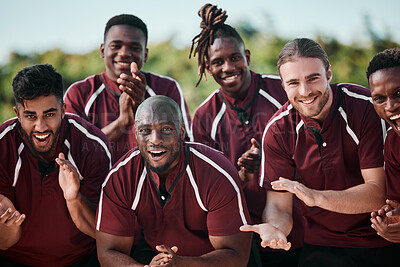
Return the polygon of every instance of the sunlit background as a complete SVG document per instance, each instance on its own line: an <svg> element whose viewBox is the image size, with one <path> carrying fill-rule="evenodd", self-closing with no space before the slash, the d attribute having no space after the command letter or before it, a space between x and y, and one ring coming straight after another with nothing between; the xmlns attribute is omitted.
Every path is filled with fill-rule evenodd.
<svg viewBox="0 0 400 267"><path fill-rule="evenodd" d="M149 32L149 60L144 66L144 70L171 76L180 83L192 115L194 110L211 92L219 87L209 78L207 82L202 81L198 87L194 88L197 80L197 58L187 59L192 38L200 32L200 19L197 14L200 7L209 2L227 11L228 16L227 23L238 29L252 53L251 67L254 71L262 73L277 73L275 66L277 57L281 48L288 40L298 37L312 38L320 42L330 57L334 74L334 82L348 82L357 83L367 86L365 72L369 61L375 53L389 47L400 46L400 17L398 13L400 9L400 0L386 0L376 1L370 0L302 1L288 0L282 1L256 0L238 1L234 0L204 1L183 0L107 1L82 0L56 1L52 0L34 1L0 1L0 122L14 116L12 109L13 101L11 82L16 73L25 66L41 63L51 63L63 75L65 88L76 81L104 70L104 65L99 56L98 50L103 38L104 27L108 19L115 15L125 13L138 15L147 25Z"/></svg>

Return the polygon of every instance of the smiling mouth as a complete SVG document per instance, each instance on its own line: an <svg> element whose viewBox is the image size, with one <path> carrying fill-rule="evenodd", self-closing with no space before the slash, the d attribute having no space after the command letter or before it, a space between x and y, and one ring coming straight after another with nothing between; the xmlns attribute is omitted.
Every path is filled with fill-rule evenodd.
<svg viewBox="0 0 400 267"><path fill-rule="evenodd" d="M390 115L389 119L394 125L398 131L400 131L400 127L398 123L397 124L397 120L400 118L400 114L395 115L391 116Z"/></svg>
<svg viewBox="0 0 400 267"><path fill-rule="evenodd" d="M130 66L132 62L120 61L114 61L114 63L124 68L130 68Z"/></svg>
<svg viewBox="0 0 400 267"><path fill-rule="evenodd" d="M152 159L157 160L161 159L167 152L168 151L163 150L161 151L148 151L148 152L152 158Z"/></svg>
<svg viewBox="0 0 400 267"><path fill-rule="evenodd" d="M220 78L222 79L229 82L230 81L232 81L238 78L240 76L237 74L233 74L235 75L228 75Z"/></svg>
<svg viewBox="0 0 400 267"><path fill-rule="evenodd" d="M313 97L315 98L312 98L304 100L300 100L298 101L304 104L309 104L313 103L316 99L318 97Z"/></svg>
<svg viewBox="0 0 400 267"><path fill-rule="evenodd" d="M41 142L45 142L48 138L50 135L50 133L46 133L48 134L35 134L33 135L37 141Z"/></svg>

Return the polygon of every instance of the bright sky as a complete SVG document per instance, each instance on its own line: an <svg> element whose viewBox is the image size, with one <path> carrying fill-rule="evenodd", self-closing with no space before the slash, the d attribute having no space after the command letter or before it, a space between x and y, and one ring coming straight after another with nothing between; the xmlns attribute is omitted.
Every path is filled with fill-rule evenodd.
<svg viewBox="0 0 400 267"><path fill-rule="evenodd" d="M200 32L200 19L197 14L202 5L209 2L227 11L228 16L227 23L233 25L241 21L250 21L254 26L267 32L275 32L286 38L306 37L313 38L318 34L334 37L345 43L366 41L368 36L364 23L364 16L368 15L371 19L374 30L382 36L390 34L396 42L400 43L400 18L399 14L400 6L400 0L333 0L329 1L317 0L246 0L242 1L228 0L201 1L197 0L72 0L57 1L53 0L7 0L0 2L0 64L6 63L10 52L14 51L20 53L43 52L50 49L59 48L68 53L86 53L99 47L102 40L104 27L109 18L117 14L126 13L134 14L141 18L147 25L149 30L149 42L153 43L172 38L175 44L180 47L189 46L192 38Z"/></svg>

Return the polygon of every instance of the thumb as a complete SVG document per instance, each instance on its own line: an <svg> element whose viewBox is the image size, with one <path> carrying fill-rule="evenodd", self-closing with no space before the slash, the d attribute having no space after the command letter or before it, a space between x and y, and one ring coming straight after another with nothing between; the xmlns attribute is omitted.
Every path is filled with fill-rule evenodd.
<svg viewBox="0 0 400 267"><path fill-rule="evenodd" d="M254 138L251 139L252 147L251 146L252 150L254 148L260 148L260 145L258 141Z"/></svg>
<svg viewBox="0 0 400 267"><path fill-rule="evenodd" d="M258 230L259 229L255 226L251 225L243 225L240 227L240 231L245 232L254 232L259 233Z"/></svg>
<svg viewBox="0 0 400 267"><path fill-rule="evenodd" d="M178 251L178 247L176 246L174 246L170 249L175 253L179 252Z"/></svg>
<svg viewBox="0 0 400 267"><path fill-rule="evenodd" d="M65 155L61 152L61 154L60 152L58 157L61 159L65 159Z"/></svg>
<svg viewBox="0 0 400 267"><path fill-rule="evenodd" d="M139 70L137 65L136 62L132 62L130 66L130 70L133 76L134 77L138 78L138 76L137 75Z"/></svg>

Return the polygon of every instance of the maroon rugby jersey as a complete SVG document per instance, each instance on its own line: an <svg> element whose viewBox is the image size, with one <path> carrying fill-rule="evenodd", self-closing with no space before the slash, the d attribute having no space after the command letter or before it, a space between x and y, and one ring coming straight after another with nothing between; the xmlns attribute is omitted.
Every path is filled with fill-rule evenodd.
<svg viewBox="0 0 400 267"><path fill-rule="evenodd" d="M385 171L386 187L386 191L387 199L395 200L400 202L400 138L392 128L389 128L385 141L384 150Z"/></svg>
<svg viewBox="0 0 400 267"><path fill-rule="evenodd" d="M282 177L294 180L296 167L301 175L300 182L310 188L318 190L343 190L364 183L360 169L383 167L383 136L385 125L380 119L373 108L369 90L363 87L352 84L331 85L333 93L333 101L331 110L321 127L316 120L302 116L290 103L286 103L271 119L265 129L263 137L263 148L260 184L272 191L270 183ZM306 218L305 235L305 243L324 246L370 248L383 246L389 243L377 235L371 226L369 213L351 215L332 212L318 207L309 207L301 202L303 214Z"/></svg>
<svg viewBox="0 0 400 267"><path fill-rule="evenodd" d="M64 101L67 105L67 111L78 115L87 120L96 126L101 129L117 119L119 116L119 96L122 92L119 88L117 84L108 78L105 72L100 75L91 76L82 81L72 84L66 92L64 97ZM188 138L191 138L190 127L191 121L190 114L181 89L177 81L171 78L148 72L149 73L145 73L147 85L146 89L145 98L155 95L165 95L176 101L180 108L183 115L183 120ZM123 136L117 142L112 142L111 145L114 155L114 159L117 160L132 148L136 147L137 144L134 126L131 126Z"/></svg>
<svg viewBox="0 0 400 267"><path fill-rule="evenodd" d="M192 132L195 141L208 145L223 152L238 169L241 169L237 165L237 159L251 147L251 139L254 138L261 144L262 133L267 123L272 116L287 100L287 96L282 86L280 77L276 75L263 75L257 74L251 71L252 81L246 96L243 100L236 99L228 96L221 90L214 91L196 110L193 116ZM244 189L244 193L248 207L253 223L262 223L262 213L265 206L266 198L266 193L265 189L259 186L256 178L248 183ZM299 213L298 220L294 224L294 228L289 238L292 243L292 248L297 248L301 246L303 242L303 230ZM248 123L242 123L236 110L230 108L227 106L243 108L249 106L247 110L248 116Z"/></svg>
<svg viewBox="0 0 400 267"><path fill-rule="evenodd" d="M237 171L231 162L219 152L201 144L191 143L182 143L182 150L179 163L173 172L167 177L165 185L171 196L166 198L166 204L162 206L158 189L159 179L158 175L148 169L143 158L138 150L132 150L117 162L108 175L102 189L97 215L96 229L113 235L134 236L136 216L143 230L145 239L152 249L161 243L171 247L176 245L179 249L178 254L182 256L198 256L214 250L209 240L209 236L224 236L240 233L239 226L250 223L245 200L240 186Z"/></svg>
<svg viewBox="0 0 400 267"><path fill-rule="evenodd" d="M0 250L0 257L27 265L42 266L65 266L76 262L95 249L95 240L78 230L71 218L58 181L59 166L54 162L48 164L40 155L35 152L21 131L21 127L17 119L13 118L0 125L0 146L2 150L0 157L0 194L4 195L11 200L18 211L26 215L26 219L22 224L22 234L20 240L13 246L7 250ZM91 203L98 203L101 189L101 185L111 166L111 155L109 142L105 135L97 128L75 115L65 115L61 125L60 135L57 144L57 155L62 151L65 156L78 170L82 177L80 191Z"/></svg>

